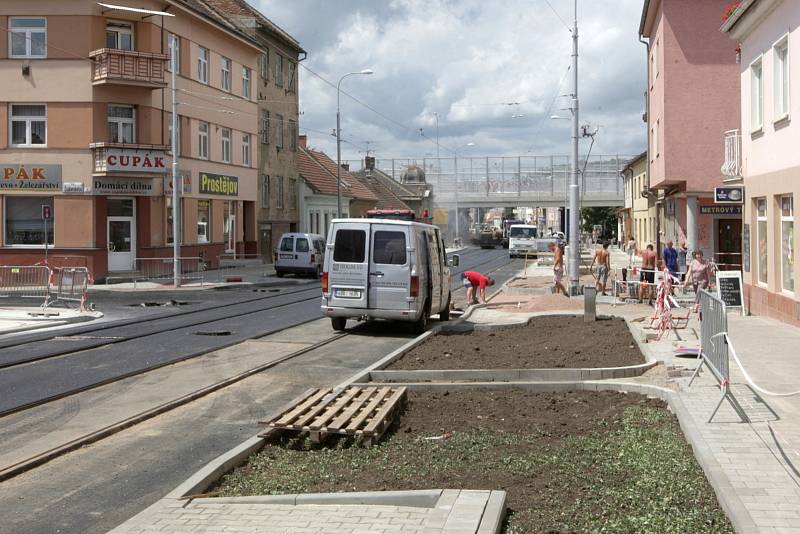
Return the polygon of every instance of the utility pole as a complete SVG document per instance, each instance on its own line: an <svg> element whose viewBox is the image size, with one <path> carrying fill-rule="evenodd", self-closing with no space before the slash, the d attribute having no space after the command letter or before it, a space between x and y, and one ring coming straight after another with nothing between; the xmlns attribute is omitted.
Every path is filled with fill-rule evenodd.
<svg viewBox="0 0 800 534"><path fill-rule="evenodd" d="M572 154L570 166L569 212L569 244L570 248L569 261L570 294L575 295L579 294L580 273L579 269L580 261L580 233L579 224L580 220L579 205L578 155L579 151L579 110L578 87L578 37L577 14L578 0L574 0L574 16L573 27L571 31L573 48L572 59L573 90L570 108L572 113Z"/></svg>
<svg viewBox="0 0 800 534"><path fill-rule="evenodd" d="M172 196L173 260L173 278L175 288L180 287L181 283L180 251L181 233L181 227L180 193L182 186L178 171L177 131L178 127L176 74L177 66L177 44L175 36L171 36L171 89L171 119L172 123L171 134L172 168Z"/></svg>
<svg viewBox="0 0 800 534"><path fill-rule="evenodd" d="M340 115L341 93L341 85L344 79L353 75L370 75L374 73L371 69L365 69L358 72L351 72L344 75L340 78L337 84L337 102L336 125L337 160L337 218L342 218L341 177L341 126Z"/></svg>

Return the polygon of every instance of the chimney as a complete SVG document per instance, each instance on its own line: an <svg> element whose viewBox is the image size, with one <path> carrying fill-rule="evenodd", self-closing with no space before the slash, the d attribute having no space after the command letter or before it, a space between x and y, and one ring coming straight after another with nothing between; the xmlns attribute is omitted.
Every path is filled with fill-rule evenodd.
<svg viewBox="0 0 800 534"><path fill-rule="evenodd" d="M298 140L298 144L300 148L306 149L307 147L307 136L305 135L299 135Z"/></svg>
<svg viewBox="0 0 800 534"><path fill-rule="evenodd" d="M375 158L371 156L366 156L365 159L365 169L371 171L375 169Z"/></svg>
<svg viewBox="0 0 800 534"><path fill-rule="evenodd" d="M350 167L349 163L341 163L341 166L344 170L349 172L350 168Z"/></svg>

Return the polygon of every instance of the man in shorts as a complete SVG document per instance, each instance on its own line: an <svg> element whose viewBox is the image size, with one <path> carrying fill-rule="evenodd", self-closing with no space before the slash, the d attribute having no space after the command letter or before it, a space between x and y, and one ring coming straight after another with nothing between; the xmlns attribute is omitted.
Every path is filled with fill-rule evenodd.
<svg viewBox="0 0 800 534"><path fill-rule="evenodd" d="M606 287L608 278L610 271L610 255L608 251L609 241L604 241L601 248L596 250L591 266L592 268L596 262L598 266L597 270L596 289L604 296L606 296Z"/></svg>
<svg viewBox="0 0 800 534"><path fill-rule="evenodd" d="M485 276L480 273L472 271L465 271L462 275L462 280L465 288L467 288L467 304L470 305L477 303L476 294L476 288L479 292L481 301L484 303L486 302L486 296L485 291L487 286L493 286L495 282L491 277Z"/></svg>
<svg viewBox="0 0 800 534"><path fill-rule="evenodd" d="M569 297L569 294L562 282L564 272L563 255L563 249L555 243L551 242L548 246L549 250L554 254L554 268L553 266L554 276L553 280L554 286L554 291L563 293L564 297Z"/></svg>
<svg viewBox="0 0 800 534"><path fill-rule="evenodd" d="M648 305L652 305L652 302L654 294L656 255L652 244L648 244L646 248L642 253L642 270L640 278L641 283L640 287L639 300L640 304L643 300L646 291L648 294Z"/></svg>

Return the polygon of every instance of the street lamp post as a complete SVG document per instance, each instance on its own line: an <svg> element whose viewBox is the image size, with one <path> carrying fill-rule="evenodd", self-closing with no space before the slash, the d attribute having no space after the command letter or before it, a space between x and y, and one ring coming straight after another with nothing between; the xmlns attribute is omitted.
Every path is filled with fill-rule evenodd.
<svg viewBox="0 0 800 534"><path fill-rule="evenodd" d="M173 249L173 283L176 288L181 285L180 248L181 221L180 198L180 190L181 186L178 171L177 130L178 126L176 74L177 66L177 38L173 35L171 44L172 50L170 59L171 65L171 126L172 176L172 209Z"/></svg>
<svg viewBox="0 0 800 534"><path fill-rule="evenodd" d="M573 91L570 109L572 113L572 156L570 168L570 189L569 193L570 219L570 248L569 263L570 291L571 295L577 295L579 290L580 239L579 224L580 219L579 210L578 160L579 122L578 75L578 35L577 14L578 0L574 0L574 14L573 27L571 31L573 49L572 58Z"/></svg>
<svg viewBox="0 0 800 534"><path fill-rule="evenodd" d="M347 73L340 78L337 84L337 103L336 126L337 156L337 217L342 218L341 193L341 178L340 174L341 168L341 137L340 114L340 108L341 86L343 80L348 77L354 75L370 75L374 73L371 69L365 69L360 71Z"/></svg>

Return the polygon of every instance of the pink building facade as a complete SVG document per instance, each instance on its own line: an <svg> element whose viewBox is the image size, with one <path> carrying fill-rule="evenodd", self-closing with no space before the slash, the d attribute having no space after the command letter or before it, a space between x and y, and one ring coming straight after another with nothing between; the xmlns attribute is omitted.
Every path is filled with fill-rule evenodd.
<svg viewBox="0 0 800 534"><path fill-rule="evenodd" d="M741 262L741 206L719 206L714 204L714 188L723 185L724 177L721 168L725 158L723 140L725 132L739 128L739 73L734 46L717 31L727 0L645 0L639 31L648 51L647 123L648 131L649 194L657 199L657 220L656 245L660 250L666 240L687 244L689 251L702 250L707 258L713 256L719 263L737 267Z"/></svg>

